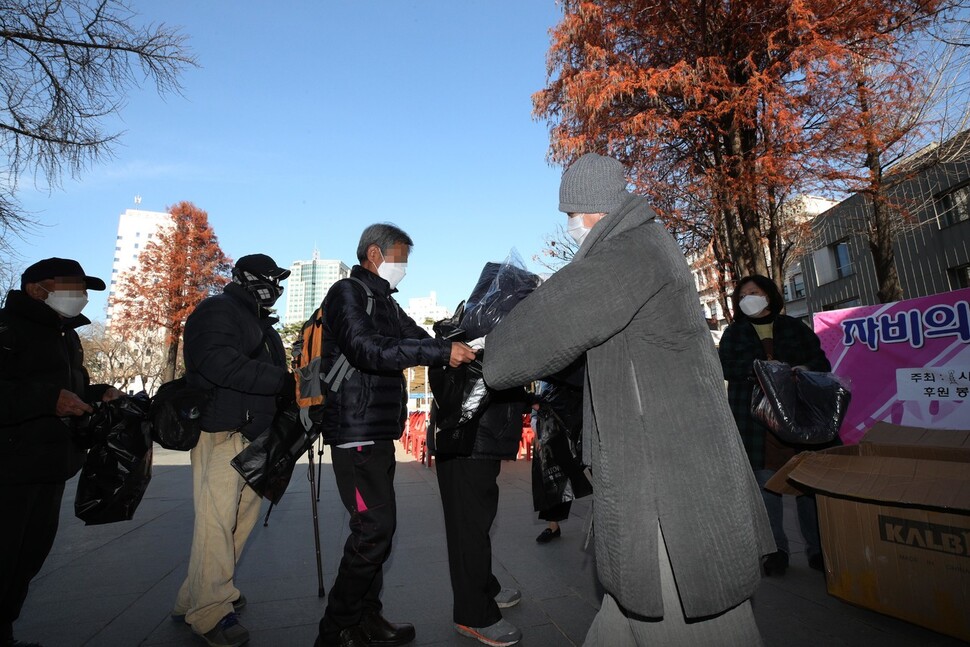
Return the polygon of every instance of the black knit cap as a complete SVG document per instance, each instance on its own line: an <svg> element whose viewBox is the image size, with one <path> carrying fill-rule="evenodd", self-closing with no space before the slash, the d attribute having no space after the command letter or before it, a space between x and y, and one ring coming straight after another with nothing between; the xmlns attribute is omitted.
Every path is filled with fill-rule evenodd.
<svg viewBox="0 0 970 647"><path fill-rule="evenodd" d="M591 153L587 153L574 162L563 175L560 188L560 201L559 210L566 213L609 213L621 205L628 195L624 168L621 162L613 158Z"/></svg>
<svg viewBox="0 0 970 647"><path fill-rule="evenodd" d="M37 262L27 268L23 273L21 279L21 289L25 290L28 283L38 283L45 280L66 277L79 277L84 279L86 289L100 291L106 290L106 285L102 279L86 275L80 264L76 260L51 257Z"/></svg>

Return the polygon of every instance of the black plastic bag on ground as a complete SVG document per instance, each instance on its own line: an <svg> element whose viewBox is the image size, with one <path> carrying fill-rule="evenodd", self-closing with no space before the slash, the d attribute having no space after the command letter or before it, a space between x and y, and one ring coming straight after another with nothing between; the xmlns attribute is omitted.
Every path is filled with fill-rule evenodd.
<svg viewBox="0 0 970 647"><path fill-rule="evenodd" d="M840 378L832 373L810 371L773 360L754 360L754 371L758 382L753 391L751 409L752 415L780 439L790 444L813 445L829 443L837 436L851 399L849 388Z"/></svg>
<svg viewBox="0 0 970 647"><path fill-rule="evenodd" d="M94 442L86 457L85 463L80 473L75 501L75 515L89 525L109 523L131 519L145 492L151 479L152 457L152 442L147 418L149 401L145 393L130 397L122 397L109 402L98 403L90 422L94 437Z"/></svg>
<svg viewBox="0 0 970 647"><path fill-rule="evenodd" d="M256 493L277 505L285 492L298 459L307 452L319 434L316 425L312 426L310 431L306 430L301 422L299 409L295 405L278 410L271 426L247 446L231 460L231 465Z"/></svg>

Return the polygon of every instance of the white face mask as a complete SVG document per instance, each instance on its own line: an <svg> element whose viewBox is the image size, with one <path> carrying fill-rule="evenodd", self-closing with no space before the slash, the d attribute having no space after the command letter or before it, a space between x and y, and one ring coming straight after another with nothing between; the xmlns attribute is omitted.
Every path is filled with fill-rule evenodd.
<svg viewBox="0 0 970 647"><path fill-rule="evenodd" d="M377 274L388 282L393 290L406 275L407 263L396 263L384 261L382 252L382 263L377 269Z"/></svg>
<svg viewBox="0 0 970 647"><path fill-rule="evenodd" d="M80 314L89 301L84 290L63 290L61 291L47 291L48 295L45 303L57 313L67 318L73 318Z"/></svg>
<svg viewBox="0 0 970 647"><path fill-rule="evenodd" d="M766 309L768 305L768 300L765 296L751 294L742 298L739 303L740 308L744 314L750 317L756 315Z"/></svg>
<svg viewBox="0 0 970 647"><path fill-rule="evenodd" d="M580 246L582 245L590 230L590 228L583 225L583 215L579 214L578 215L568 216L567 234Z"/></svg>

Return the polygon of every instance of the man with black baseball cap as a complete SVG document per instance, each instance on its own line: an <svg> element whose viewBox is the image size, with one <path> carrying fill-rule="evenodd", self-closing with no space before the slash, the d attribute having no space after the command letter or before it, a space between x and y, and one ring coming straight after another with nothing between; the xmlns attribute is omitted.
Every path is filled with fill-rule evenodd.
<svg viewBox="0 0 970 647"><path fill-rule="evenodd" d="M232 271L232 282L225 286L223 293L203 300L186 320L183 349L188 383L212 394L199 419L204 432L190 455L193 473L193 493L196 515L188 572L178 594L172 615L183 620L212 647L234 647L248 642L249 632L236 618L247 600L234 585L235 564L259 515L260 498L231 466L230 460L271 425L276 409L276 395L282 393L295 394L293 379L287 368L283 343L273 326L278 320L270 310L282 293L280 282L291 274L265 254L254 254L238 258Z"/></svg>
<svg viewBox="0 0 970 647"><path fill-rule="evenodd" d="M72 439L79 416L92 412L91 402L111 400L123 394L109 385L91 385L83 363L82 347L75 328L91 323L81 312L87 302L87 290L105 290L105 281L86 274L78 262L70 259L49 258L31 265L22 273L20 290L10 290L0 314L0 503L4 510L4 530L0 534L0 646L30 645L13 639L13 625L27 596L30 581L41 569L55 538L65 481L79 472L84 454Z"/></svg>

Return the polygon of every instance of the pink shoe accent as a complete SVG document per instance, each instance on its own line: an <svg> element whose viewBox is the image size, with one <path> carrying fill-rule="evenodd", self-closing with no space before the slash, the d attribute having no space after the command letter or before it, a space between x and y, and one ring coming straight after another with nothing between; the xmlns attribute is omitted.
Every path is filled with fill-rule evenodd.
<svg viewBox="0 0 970 647"><path fill-rule="evenodd" d="M360 490L355 489L356 498L357 512L364 512L368 509L359 491Z"/></svg>

